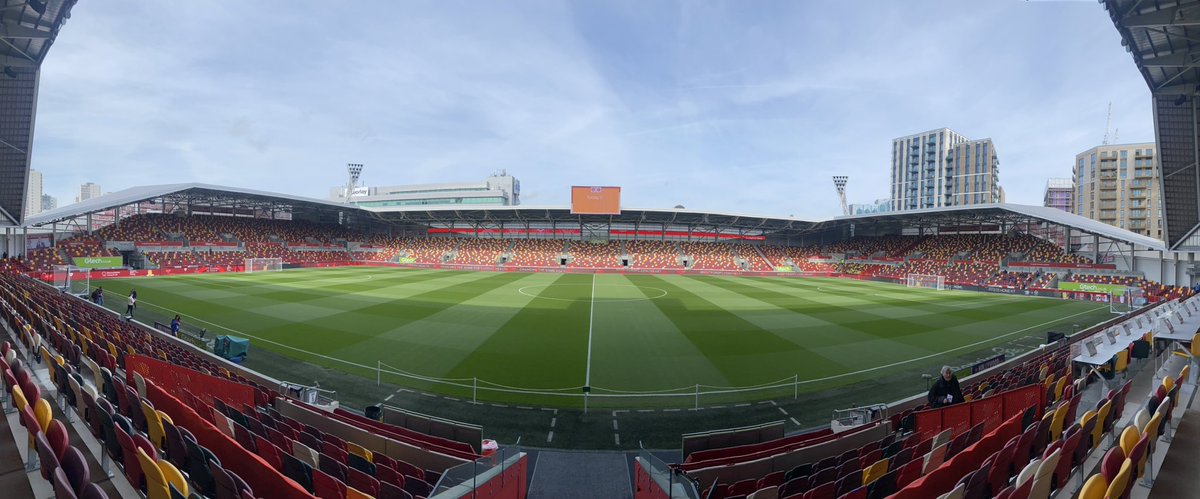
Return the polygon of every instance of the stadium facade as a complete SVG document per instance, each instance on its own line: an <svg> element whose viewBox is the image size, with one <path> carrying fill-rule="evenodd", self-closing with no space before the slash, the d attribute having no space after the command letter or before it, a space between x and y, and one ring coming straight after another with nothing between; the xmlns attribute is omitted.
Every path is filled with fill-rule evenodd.
<svg viewBox="0 0 1200 499"><path fill-rule="evenodd" d="M1000 203L1004 201L1003 191L999 184L999 163L994 145L990 139L971 140L947 127L893 139L891 161L892 209L896 211Z"/></svg>

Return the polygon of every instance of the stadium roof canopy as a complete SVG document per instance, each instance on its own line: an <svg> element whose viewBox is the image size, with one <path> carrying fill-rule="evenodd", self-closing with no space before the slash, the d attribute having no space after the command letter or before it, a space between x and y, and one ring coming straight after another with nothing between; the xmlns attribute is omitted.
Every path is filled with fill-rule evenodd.
<svg viewBox="0 0 1200 499"><path fill-rule="evenodd" d="M28 218L24 225L29 228L77 219L85 216L139 203L150 202L188 208L200 208L208 212L208 208L250 210L266 213L273 211L292 213L296 217L319 221L336 221L339 213L354 216L370 216L366 212L353 206L316 199L241 188L198 183L179 183L133 187L57 208Z"/></svg>
<svg viewBox="0 0 1200 499"><path fill-rule="evenodd" d="M18 226L24 218L33 135L34 119L40 66L77 0L4 0L0 5L0 55L4 59L0 65L0 127L0 226Z"/></svg>
<svg viewBox="0 0 1200 499"><path fill-rule="evenodd" d="M1200 131L1200 46L1200 0L1101 0L1122 38L1122 42L1151 90L1163 197L1165 239L1172 249L1200 251L1200 183L1200 152L1197 148Z"/></svg>
<svg viewBox="0 0 1200 499"><path fill-rule="evenodd" d="M255 190L198 183L181 183L134 187L52 210L29 218L24 226L33 227L76 220L88 215L147 202L204 213L241 211L265 214L275 211L291 213L293 218L329 223L380 224L412 228L515 228L552 225L562 228L581 227L630 226L650 229L679 227L728 233L761 234L785 239L827 232L845 232L850 226L869 227L921 228L950 227L967 228L988 225L1048 224L1070 228L1080 235L1092 235L1153 250L1166 250L1161 241L1053 208L1008 204L990 204L965 207L936 208L876 214L839 217L819 222L795 218L679 209L623 209L619 215L573 215L568 206L451 206L361 207L317 199Z"/></svg>
<svg viewBox="0 0 1200 499"><path fill-rule="evenodd" d="M75 5L77 0L6 0L0 8L0 54L4 55L6 66L35 66L40 65L66 19L70 18L70 10Z"/></svg>

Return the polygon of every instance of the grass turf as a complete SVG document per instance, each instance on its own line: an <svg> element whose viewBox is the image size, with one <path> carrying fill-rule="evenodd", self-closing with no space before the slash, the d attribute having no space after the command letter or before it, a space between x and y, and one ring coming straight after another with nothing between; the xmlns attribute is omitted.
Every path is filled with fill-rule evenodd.
<svg viewBox="0 0 1200 499"><path fill-rule="evenodd" d="M983 293L911 289L891 284L835 279L756 278L745 277L494 273L373 268L344 268L248 274L230 274L109 280L93 283L105 287L111 307L133 286L139 290L139 318L180 315L187 325L252 338L252 349L263 349L369 378L376 378L378 362L384 363L383 382L460 397L512 403L564 407L581 407L582 385L592 386L591 404L612 407L692 406L698 384L703 404L744 401L828 389L915 369L931 372L944 362L984 357L997 348L1021 351L1037 345L1047 329L1072 324L1089 325L1107 317L1107 308L1096 304ZM774 388L714 393L774 383ZM400 375L401 371L415 376L451 380L439 382Z"/></svg>

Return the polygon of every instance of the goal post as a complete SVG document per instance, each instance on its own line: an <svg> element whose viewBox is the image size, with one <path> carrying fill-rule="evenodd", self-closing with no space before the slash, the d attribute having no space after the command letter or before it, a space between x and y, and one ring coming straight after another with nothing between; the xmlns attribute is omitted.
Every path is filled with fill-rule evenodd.
<svg viewBox="0 0 1200 499"><path fill-rule="evenodd" d="M906 286L912 288L929 288L939 290L945 290L945 276L941 275L907 274L905 278Z"/></svg>
<svg viewBox="0 0 1200 499"><path fill-rule="evenodd" d="M52 269L54 286L64 292L79 296L87 295L90 291L90 274L89 269L70 265L54 265Z"/></svg>
<svg viewBox="0 0 1200 499"><path fill-rule="evenodd" d="M244 272L249 273L253 272L276 271L282 271L282 258L249 258L245 260Z"/></svg>
<svg viewBox="0 0 1200 499"><path fill-rule="evenodd" d="M1137 287L1127 287L1122 290L1114 290L1109 292L1109 298L1110 312L1116 314L1127 314L1145 305L1146 301L1143 288Z"/></svg>

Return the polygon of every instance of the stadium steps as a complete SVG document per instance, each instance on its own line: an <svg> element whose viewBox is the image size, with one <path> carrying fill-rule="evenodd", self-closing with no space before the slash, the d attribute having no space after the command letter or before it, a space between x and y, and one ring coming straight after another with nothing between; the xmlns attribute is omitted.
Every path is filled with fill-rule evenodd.
<svg viewBox="0 0 1200 499"><path fill-rule="evenodd" d="M768 268L774 270L774 266L768 257L763 253L758 245L750 245L755 251L758 256L765 262Z"/></svg>
<svg viewBox="0 0 1200 499"><path fill-rule="evenodd" d="M21 498L30 498L53 495L52 489L44 484L40 487L34 487L35 481L24 471L24 458L19 449L24 446L27 438L23 432L14 431L14 428L20 428L17 417L17 413L11 413L0 419L0 448L0 490L4 491L4 497ZM42 482L40 476L32 475Z"/></svg>
<svg viewBox="0 0 1200 499"><path fill-rule="evenodd" d="M1156 479L1155 485L1149 495L1150 499L1192 497L1200 495L1200 483L1197 479L1200 474L1200 409L1193 405L1183 415Z"/></svg>

